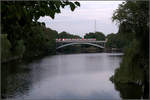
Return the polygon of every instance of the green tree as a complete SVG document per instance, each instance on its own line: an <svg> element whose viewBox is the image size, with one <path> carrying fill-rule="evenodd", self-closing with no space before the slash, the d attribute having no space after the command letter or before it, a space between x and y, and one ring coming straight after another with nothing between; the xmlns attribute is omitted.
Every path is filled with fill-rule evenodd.
<svg viewBox="0 0 150 100"><path fill-rule="evenodd" d="M10 49L11 47L10 41L7 39L7 34L0 34L1 38L1 59L2 57L1 61L5 61L6 60L10 57L11 57Z"/></svg>
<svg viewBox="0 0 150 100"><path fill-rule="evenodd" d="M106 47L109 48L117 48L122 49L126 48L129 44L130 43L130 39L128 38L124 38L127 37L123 35L125 34L119 33L115 33L117 34L112 33L110 34L108 34L107 37ZM130 36L130 38L131 38L131 37Z"/></svg>
<svg viewBox="0 0 150 100"><path fill-rule="evenodd" d="M144 98L148 98L149 92L147 92L147 90L149 86L149 54L149 18L148 7L149 1L127 1L122 4L119 7L114 13L112 19L118 23L119 25L119 32L123 34L126 34L129 38L131 33L133 38L134 39L130 39L133 40L129 42L131 43L130 45L125 51L122 63L120 64L120 68L116 69L115 75L114 76L114 80L115 82L126 83L135 83L140 84L141 82L144 88L144 94L145 94Z"/></svg>
<svg viewBox="0 0 150 100"><path fill-rule="evenodd" d="M112 33L108 35L107 34L107 39L108 39L106 43L106 47L109 48L118 48L117 45L117 37L116 39L117 35L113 33Z"/></svg>
<svg viewBox="0 0 150 100"><path fill-rule="evenodd" d="M1 24L2 34L7 34L7 39L10 41L11 45L10 49L11 53L12 54L21 55L25 52L24 56L25 55L29 55L29 56L42 54L42 51L51 51L54 49L54 45L55 45L54 41L56 37L57 32L54 32L54 31L50 29L46 29L45 25L43 23L39 23L37 20L42 16L50 16L53 20L54 18L56 13L61 13L61 9L65 7L66 6L70 6L70 8L73 12L77 6L80 6L79 2L71 2L67 0L63 0L51 1L52 0L42 1L36 0L34 1L2 1L1 4ZM33 47L35 47L35 52L31 52ZM49 37L50 39L50 40L48 39ZM46 34L49 33L51 34Z"/></svg>
<svg viewBox="0 0 150 100"><path fill-rule="evenodd" d="M36 26L32 26L30 32L26 34L28 34L31 36L28 36L28 37L24 39L27 51L26 49L26 51L24 55L25 56L30 57L30 56L32 57L42 55L49 52L52 53L56 52L55 51L55 40L58 34L57 31L51 30L50 28L46 28L43 24L43 26L39 25L34 25Z"/></svg>
<svg viewBox="0 0 150 100"><path fill-rule="evenodd" d="M58 36L58 32L55 30L53 30L49 28L45 28L44 35L45 33L44 37L46 40L45 47L46 53L49 53L54 54L55 53L56 43L56 39Z"/></svg>
<svg viewBox="0 0 150 100"><path fill-rule="evenodd" d="M82 38L80 36L67 33L67 32L64 31L58 34L58 38Z"/></svg>
<svg viewBox="0 0 150 100"><path fill-rule="evenodd" d="M80 6L79 2L71 2L67 0L62 1L64 0L50 1L52 0L42 1L36 0L34 1L2 1L1 4L1 12L2 24L1 22L2 31L3 35L4 33L8 34L8 39L11 43L12 44L12 48L10 49L14 50L15 46L17 45L17 41L22 39L28 37L27 31L28 31L32 30L29 28L31 27L33 23L38 23L37 20L42 16L49 16L53 19L56 13L61 13L61 11L60 9L65 7L66 6L70 6L71 10L74 11L74 9L78 6Z"/></svg>
<svg viewBox="0 0 150 100"><path fill-rule="evenodd" d="M96 40L105 40L105 35L101 32L90 33L92 32L86 34L85 33L84 38L96 38Z"/></svg>

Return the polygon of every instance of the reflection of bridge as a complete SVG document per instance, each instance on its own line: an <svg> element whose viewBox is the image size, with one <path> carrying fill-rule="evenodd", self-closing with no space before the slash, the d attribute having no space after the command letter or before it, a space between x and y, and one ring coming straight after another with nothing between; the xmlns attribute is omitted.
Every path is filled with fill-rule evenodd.
<svg viewBox="0 0 150 100"><path fill-rule="evenodd" d="M57 43L56 49L59 49L70 45L83 44L91 45L96 47L104 49L105 48L105 44L107 40L107 39L104 41L98 41L95 39L85 39L81 38L83 39L56 39L56 45Z"/></svg>

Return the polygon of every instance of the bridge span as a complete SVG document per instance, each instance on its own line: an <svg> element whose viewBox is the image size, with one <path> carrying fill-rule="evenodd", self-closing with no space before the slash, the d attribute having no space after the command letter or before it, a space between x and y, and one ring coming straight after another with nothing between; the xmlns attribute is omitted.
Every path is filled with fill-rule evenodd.
<svg viewBox="0 0 150 100"><path fill-rule="evenodd" d="M96 47L104 49L105 48L105 44L107 41L107 39L103 41L96 40L95 38L85 39L84 38L80 39L66 39L62 38L64 39L56 39L56 44L59 46L56 46L56 49L59 49L70 45L83 44L91 45Z"/></svg>

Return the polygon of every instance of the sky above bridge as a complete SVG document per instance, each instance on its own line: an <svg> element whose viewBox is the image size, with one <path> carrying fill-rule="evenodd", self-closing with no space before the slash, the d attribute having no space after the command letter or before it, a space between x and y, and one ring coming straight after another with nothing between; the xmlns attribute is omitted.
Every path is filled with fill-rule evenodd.
<svg viewBox="0 0 150 100"><path fill-rule="evenodd" d="M52 29L57 30L60 34L60 32L65 31L69 33L79 35L83 37L86 34L84 33L95 32L95 19L96 21L96 31L102 32L106 35L112 33L117 33L118 29L118 27L114 21L113 23L111 18L114 11L114 10L118 8L119 4L120 4L124 1L79 1L81 5L81 6L75 9L76 10L72 12L69 7L69 6L64 8L66 9L61 9L61 13L55 15L55 19L52 19L49 17L48 16L42 17L39 19L39 22L45 22L46 26Z"/></svg>

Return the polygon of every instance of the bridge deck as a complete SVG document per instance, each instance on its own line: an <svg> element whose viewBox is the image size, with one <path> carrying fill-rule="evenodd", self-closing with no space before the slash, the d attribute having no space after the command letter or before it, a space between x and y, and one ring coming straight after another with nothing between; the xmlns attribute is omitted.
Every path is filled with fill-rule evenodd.
<svg viewBox="0 0 150 100"><path fill-rule="evenodd" d="M58 43L88 43L86 42L95 43L106 43L106 41L100 41L88 40L66 40L62 41L55 41Z"/></svg>
<svg viewBox="0 0 150 100"><path fill-rule="evenodd" d="M101 48L105 48L105 44L107 41L107 39L103 41L98 41L95 39L86 39L82 38L84 39L56 39L56 43L58 44L62 44L55 49L59 49L70 45L81 44L86 44L94 46Z"/></svg>

